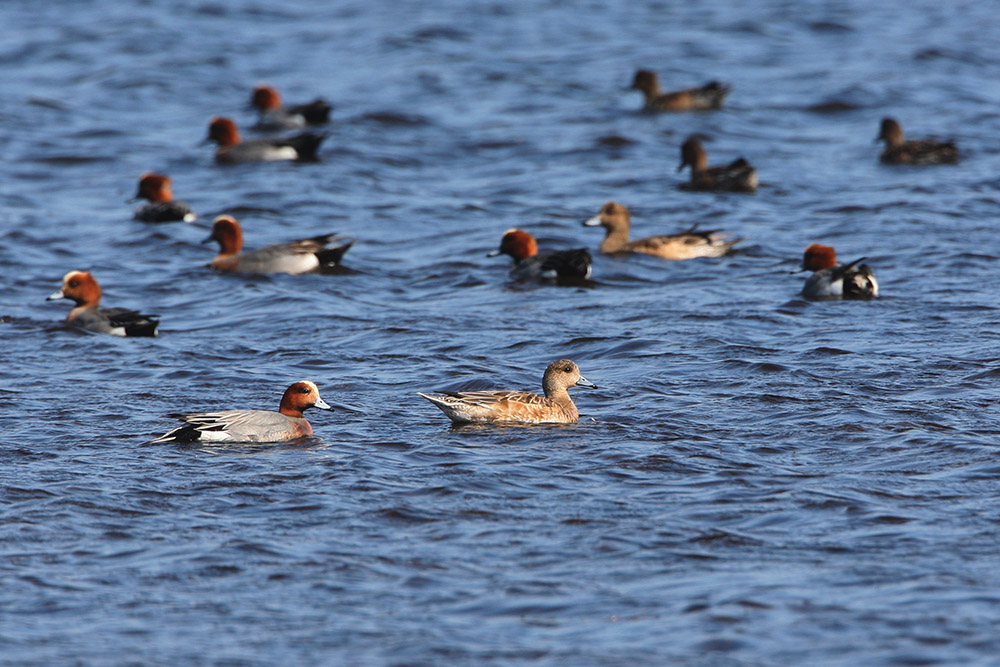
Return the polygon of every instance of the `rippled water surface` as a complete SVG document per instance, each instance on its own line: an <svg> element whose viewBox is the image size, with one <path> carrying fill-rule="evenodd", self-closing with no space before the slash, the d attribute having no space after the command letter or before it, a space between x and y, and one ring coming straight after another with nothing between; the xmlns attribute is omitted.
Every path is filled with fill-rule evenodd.
<svg viewBox="0 0 1000 667"><path fill-rule="evenodd" d="M1000 183L1000 45L993 3L887 2L426 2L14 2L0 3L0 144L0 261L4 269L0 317L0 518L0 662L15 664L124 663L164 664L898 664L989 663L1000 653L998 386L1000 379L997 224ZM672 263L650 257L597 258L590 287L511 285L506 258L485 258L508 227L526 227L547 247L597 247L602 232L579 224L610 199L630 206L635 236L680 230L695 223L748 237L731 258ZM266 80L293 102L324 95L336 106L319 164L219 168L199 141L215 113L249 126L248 91ZM417 390L539 387L544 366L571 357L599 390L574 389L582 420L566 427L455 429ZM310 413L316 437L287 447L145 445L173 425L166 413L235 407L276 408L282 389L296 379L313 379L336 411ZM225 211L241 219L249 247L336 231L358 238L337 275L227 276L205 269L214 249L201 244L212 218ZM104 303L161 314L161 337L127 340L81 333L64 325L68 303L43 301L70 269L91 269L104 288ZM831 243L845 260L867 256L884 294L875 302L808 303L796 298L804 277L790 274L809 242ZM699 132L714 163L743 155L758 167L762 187L755 196L679 192L679 144ZM626 86L638 66L657 70L669 89L720 79L734 85L726 111L648 116ZM966 158L959 167L883 168L872 141L885 115L896 116L910 134L957 138ZM201 218L194 224L147 225L130 220L136 178L146 170L164 171Z"/></svg>

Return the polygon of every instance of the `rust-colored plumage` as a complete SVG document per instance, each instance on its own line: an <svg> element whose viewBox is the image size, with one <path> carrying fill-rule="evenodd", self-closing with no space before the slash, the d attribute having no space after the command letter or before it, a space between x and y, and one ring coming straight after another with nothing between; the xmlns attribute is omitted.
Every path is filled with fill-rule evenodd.
<svg viewBox="0 0 1000 667"><path fill-rule="evenodd" d="M573 386L597 387L582 376L577 365L570 360L562 359L549 364L543 376L543 396L524 391L483 391L451 392L441 395L417 393L438 407L455 423L509 423L530 424L553 423L573 423L578 421L579 413L567 390Z"/></svg>
<svg viewBox="0 0 1000 667"><path fill-rule="evenodd" d="M726 255L742 238L733 239L717 230L699 232L693 227L680 233L647 237L629 242L630 224L630 211L624 204L612 201L605 204L597 215L583 222L584 226L603 226L606 230L606 235L600 246L600 252L607 254L638 253L648 254L671 260L683 260L701 257L718 257Z"/></svg>
<svg viewBox="0 0 1000 667"><path fill-rule="evenodd" d="M671 111L675 112L720 109L723 105L726 97L730 91L730 87L715 81L710 82L700 87L665 93L661 90L657 74L649 70L638 70L635 75L630 89L641 91L644 95L644 111Z"/></svg>

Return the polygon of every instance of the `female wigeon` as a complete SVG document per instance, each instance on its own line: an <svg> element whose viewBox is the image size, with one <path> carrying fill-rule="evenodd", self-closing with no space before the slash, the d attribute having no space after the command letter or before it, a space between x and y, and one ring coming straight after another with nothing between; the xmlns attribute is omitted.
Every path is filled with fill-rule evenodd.
<svg viewBox="0 0 1000 667"><path fill-rule="evenodd" d="M230 118L214 117L210 123L206 141L213 141L219 145L214 156L217 163L226 165L253 162L288 161L317 161L317 151L326 135L303 133L287 138L265 138L243 141L235 124Z"/></svg>
<svg viewBox="0 0 1000 667"><path fill-rule="evenodd" d="M278 412L263 410L251 410L245 409L203 413L181 414L170 414L169 417L182 420L185 424L149 442L151 443L184 443L207 442L242 443L264 443L285 442L313 434L313 427L303 416L303 410L314 407L326 410L333 410L320 396L317 385L310 381L299 381L289 386L283 394Z"/></svg>
<svg viewBox="0 0 1000 667"><path fill-rule="evenodd" d="M551 280L580 281L590 277L592 260L589 252L585 248L555 251L539 254L536 240L530 233L516 229L509 229L504 234L499 248L488 253L489 258L505 253L514 259L514 265L510 273L511 278L519 281L547 279Z"/></svg>
<svg viewBox="0 0 1000 667"><path fill-rule="evenodd" d="M209 266L220 271L262 273L278 273L301 274L314 271L322 266L335 266L354 242L328 247L330 243L344 239L333 233L281 244L272 245L242 254L243 238L241 226L236 219L228 215L220 215L214 221L211 234L204 242L217 241L221 250Z"/></svg>
<svg viewBox="0 0 1000 667"><path fill-rule="evenodd" d="M691 167L691 182L679 184L681 189L697 191L720 191L752 193L757 191L758 181L756 169L741 157L726 166L709 167L707 154L698 139L691 137L685 141L681 148L682 160L677 170L679 173L686 165Z"/></svg>
<svg viewBox="0 0 1000 667"><path fill-rule="evenodd" d="M418 394L430 401L439 408L455 423L519 423L528 424L551 423L573 423L579 421L579 413L567 390L571 386L598 387L581 376L578 366L572 361L563 359L550 363L546 369L543 378L544 396L524 391L483 391L451 392L441 395Z"/></svg>
<svg viewBox="0 0 1000 667"><path fill-rule="evenodd" d="M642 91L645 97L644 111L676 111L709 110L722 108L725 98L730 91L730 87L715 81L710 82L701 87L666 93L662 93L656 72L647 70L638 70L635 74L633 82L630 89Z"/></svg>
<svg viewBox="0 0 1000 667"><path fill-rule="evenodd" d="M895 119L886 117L881 121L880 132L875 141L885 141L885 147L880 156L881 162L888 164L922 165L945 164L954 164L958 162L960 157L958 149L953 140L944 142L933 139L912 140L906 141L900 125Z"/></svg>
<svg viewBox="0 0 1000 667"><path fill-rule="evenodd" d="M46 300L70 299L76 304L67 317L68 322L90 331L120 336L138 337L142 336L149 337L156 336L158 323L155 315L142 315L138 311L121 308L100 309L99 305L102 292L98 283L91 273L83 271L71 271L64 276L61 289L49 296Z"/></svg>
<svg viewBox="0 0 1000 667"><path fill-rule="evenodd" d="M262 131L277 131L289 129L303 128L308 125L320 125L329 122L329 117L332 107L326 100L319 98L309 103L284 106L280 95L274 87L265 85L254 87L251 97L251 106L259 111L259 118L255 128Z"/></svg>
<svg viewBox="0 0 1000 667"><path fill-rule="evenodd" d="M815 272L807 280L802 291L802 297L811 300L824 300L845 299L866 300L878 297L878 283L869 267L862 263L866 258L861 258L847 265L838 265L834 248L814 243L807 248L804 254L802 268Z"/></svg>
<svg viewBox="0 0 1000 667"><path fill-rule="evenodd" d="M606 254L639 253L648 254L671 260L683 260L701 257L720 257L726 255L736 243L742 242L743 238L734 239L716 230L699 232L693 227L686 231L669 235L653 236L629 242L630 224L630 212L624 204L612 201L605 204L597 215L583 222L585 226L603 226L606 230L606 235L599 248L601 252Z"/></svg>
<svg viewBox="0 0 1000 667"><path fill-rule="evenodd" d="M137 208L134 215L134 219L146 222L152 222L157 223L178 221L189 222L196 220L197 216L185 202L173 199L172 182L168 176L150 172L146 172L140 176L137 193L133 199L145 199L151 202Z"/></svg>

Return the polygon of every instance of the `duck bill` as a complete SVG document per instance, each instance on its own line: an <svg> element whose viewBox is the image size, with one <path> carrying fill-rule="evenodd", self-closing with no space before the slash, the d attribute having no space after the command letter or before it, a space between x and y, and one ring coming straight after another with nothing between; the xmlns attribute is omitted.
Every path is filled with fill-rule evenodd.
<svg viewBox="0 0 1000 667"><path fill-rule="evenodd" d="M596 389L598 388L597 385L591 382L582 376L581 376L575 384L577 386L581 386Z"/></svg>
<svg viewBox="0 0 1000 667"><path fill-rule="evenodd" d="M321 398L317 398L316 402L313 407L325 410L333 410L333 408Z"/></svg>
<svg viewBox="0 0 1000 667"><path fill-rule="evenodd" d="M678 167L676 171L678 173L682 171L686 165L686 164L687 163L682 161Z"/></svg>
<svg viewBox="0 0 1000 667"><path fill-rule="evenodd" d="M487 253L486 257L495 257L500 255L502 250L496 249Z"/></svg>
<svg viewBox="0 0 1000 667"><path fill-rule="evenodd" d="M597 226L601 225L601 218L599 214L586 220L581 224L584 226Z"/></svg>
<svg viewBox="0 0 1000 667"><path fill-rule="evenodd" d="M60 289L47 297L46 300L47 301L57 300L65 298L63 291Z"/></svg>

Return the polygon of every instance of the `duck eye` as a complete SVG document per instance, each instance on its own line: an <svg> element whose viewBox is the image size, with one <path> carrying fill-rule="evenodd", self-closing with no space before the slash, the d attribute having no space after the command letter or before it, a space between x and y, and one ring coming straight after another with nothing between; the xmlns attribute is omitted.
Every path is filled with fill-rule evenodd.
<svg viewBox="0 0 1000 667"><path fill-rule="evenodd" d="M574 369L570 366L564 367L564 372L571 373L573 370Z"/></svg>
<svg viewBox="0 0 1000 667"><path fill-rule="evenodd" d="M311 389L308 387L301 387L299 390L300 393L307 394L311 392Z"/></svg>
<svg viewBox="0 0 1000 667"><path fill-rule="evenodd" d="M78 282L75 280L69 282L69 286L74 288L78 286Z"/></svg>

